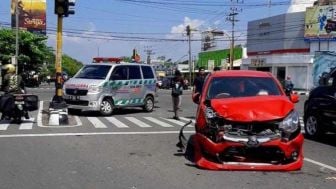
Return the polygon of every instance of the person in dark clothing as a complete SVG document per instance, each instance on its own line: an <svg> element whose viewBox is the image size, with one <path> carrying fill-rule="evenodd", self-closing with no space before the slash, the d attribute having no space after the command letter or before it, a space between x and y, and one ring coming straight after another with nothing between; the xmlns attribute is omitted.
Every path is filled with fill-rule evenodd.
<svg viewBox="0 0 336 189"><path fill-rule="evenodd" d="M290 76L287 76L287 77L284 83L284 88L287 96L288 94L288 96L292 93L294 86L294 85L292 81Z"/></svg>
<svg viewBox="0 0 336 189"><path fill-rule="evenodd" d="M9 93L14 94L23 93L23 91L25 88L24 83L21 76L16 74L15 71L15 66L11 64L6 64L3 69L7 72L6 73L3 79L3 84L2 89L5 93Z"/></svg>
<svg viewBox="0 0 336 189"><path fill-rule="evenodd" d="M220 67L216 66L217 67L214 67L213 71L220 71L221 70Z"/></svg>
<svg viewBox="0 0 336 189"><path fill-rule="evenodd" d="M172 94L171 92L173 105L174 116L173 118L177 120L179 120L178 112L180 108L181 98L181 96L183 92L184 80L180 71L178 70L176 70L175 73L175 77L173 78L171 88L172 86Z"/></svg>
<svg viewBox="0 0 336 189"><path fill-rule="evenodd" d="M0 104L2 113L2 119L6 118L7 114L15 107L13 94L21 94L25 93L25 88L24 83L21 76L16 74L16 69L14 65L12 64L8 64L3 67L3 68L6 72L6 73L3 79L3 83L2 88L1 90L5 92L5 94L2 98ZM26 119L30 119L29 118L28 112L24 110L24 115Z"/></svg>
<svg viewBox="0 0 336 189"><path fill-rule="evenodd" d="M194 83L193 93L200 93L201 95L202 91L202 90L205 78L205 71L203 67L200 67L199 70L198 76L195 78Z"/></svg>

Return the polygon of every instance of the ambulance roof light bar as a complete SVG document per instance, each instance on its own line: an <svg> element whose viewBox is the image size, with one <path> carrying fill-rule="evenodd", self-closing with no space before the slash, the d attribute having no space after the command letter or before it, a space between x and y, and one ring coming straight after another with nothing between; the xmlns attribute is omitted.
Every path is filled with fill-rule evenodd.
<svg viewBox="0 0 336 189"><path fill-rule="evenodd" d="M119 63L123 60L121 58L113 57L94 57L93 59L93 63Z"/></svg>

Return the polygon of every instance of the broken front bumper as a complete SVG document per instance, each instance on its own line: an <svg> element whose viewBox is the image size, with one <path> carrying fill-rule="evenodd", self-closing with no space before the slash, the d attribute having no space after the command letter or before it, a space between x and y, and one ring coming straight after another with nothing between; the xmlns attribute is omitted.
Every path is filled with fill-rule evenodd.
<svg viewBox="0 0 336 189"><path fill-rule="evenodd" d="M194 159L197 166L201 168L213 170L248 170L271 171L292 171L301 169L303 162L303 156L302 147L304 138L302 134L300 133L294 138L289 141L286 141L280 138L260 141L258 145L250 145L246 142L242 140L241 141L225 137L223 142L217 143L214 142L205 136L199 133L198 133L193 136L192 140L194 148Z"/></svg>

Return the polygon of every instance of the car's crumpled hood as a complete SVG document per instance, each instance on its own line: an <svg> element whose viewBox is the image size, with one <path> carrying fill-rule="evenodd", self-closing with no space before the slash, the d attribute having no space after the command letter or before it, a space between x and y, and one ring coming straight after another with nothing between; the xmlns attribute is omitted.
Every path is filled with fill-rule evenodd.
<svg viewBox="0 0 336 189"><path fill-rule="evenodd" d="M219 115L228 120L234 121L249 122L258 121L256 122L263 121L274 120L283 118L294 108L294 104L285 96L262 96L257 97L232 98L218 99L213 99L211 103L212 107Z"/></svg>

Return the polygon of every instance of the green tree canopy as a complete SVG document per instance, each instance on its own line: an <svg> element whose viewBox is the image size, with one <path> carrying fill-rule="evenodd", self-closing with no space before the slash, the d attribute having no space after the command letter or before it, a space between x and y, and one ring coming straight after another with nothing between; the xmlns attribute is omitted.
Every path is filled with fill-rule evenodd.
<svg viewBox="0 0 336 189"><path fill-rule="evenodd" d="M55 74L55 59L54 50L46 45L47 37L42 35L38 35L25 31L19 31L19 51L18 64L19 72L20 74L23 70L28 71L35 71L39 73L42 77ZM11 63L11 57L15 55L15 32L11 29L0 29L0 60L2 64L6 64ZM71 76L75 74L82 66L83 64L67 55L63 55L62 62L63 70L67 72Z"/></svg>
<svg viewBox="0 0 336 189"><path fill-rule="evenodd" d="M19 52L18 63L19 71L26 70L35 70L39 67L45 62L51 62L50 58L52 57L52 49L46 45L47 36L36 35L26 31L19 31ZM11 63L11 57L15 55L15 32L10 29L0 29L0 60L2 64L6 64Z"/></svg>

